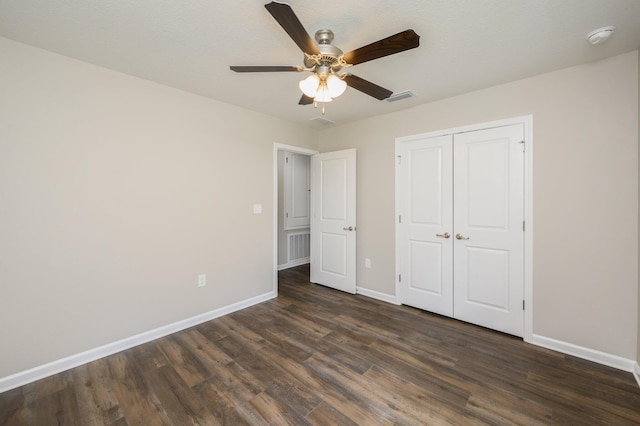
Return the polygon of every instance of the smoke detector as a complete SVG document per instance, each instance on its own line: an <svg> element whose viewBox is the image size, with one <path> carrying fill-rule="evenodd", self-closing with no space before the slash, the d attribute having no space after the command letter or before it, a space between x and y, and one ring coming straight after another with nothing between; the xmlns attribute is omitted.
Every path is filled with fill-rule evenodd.
<svg viewBox="0 0 640 426"><path fill-rule="evenodd" d="M613 26L606 26L592 31L586 35L586 39L593 45L595 45L603 42L610 38L613 34L616 28Z"/></svg>

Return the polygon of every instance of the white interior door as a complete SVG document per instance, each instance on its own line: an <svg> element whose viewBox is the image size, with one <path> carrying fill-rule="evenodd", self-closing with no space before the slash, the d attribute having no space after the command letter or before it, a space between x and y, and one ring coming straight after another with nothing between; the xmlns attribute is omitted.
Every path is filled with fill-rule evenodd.
<svg viewBox="0 0 640 426"><path fill-rule="evenodd" d="M356 149L346 150L313 155L311 161L312 176L311 189L311 259L310 278L312 282L354 294L356 290Z"/></svg>
<svg viewBox="0 0 640 426"><path fill-rule="evenodd" d="M454 231L455 235L454 250L454 317L459 319L522 337L524 329L523 303L524 277L524 157L522 143L524 139L524 128L522 124L507 126L458 134L454 137Z"/></svg>
<svg viewBox="0 0 640 426"><path fill-rule="evenodd" d="M452 135L428 138L402 143L398 151L398 173L399 205L398 248L402 254L399 258L401 272L399 291L399 297L402 302L416 307L447 316L453 316L453 270L451 266L453 262L453 226Z"/></svg>

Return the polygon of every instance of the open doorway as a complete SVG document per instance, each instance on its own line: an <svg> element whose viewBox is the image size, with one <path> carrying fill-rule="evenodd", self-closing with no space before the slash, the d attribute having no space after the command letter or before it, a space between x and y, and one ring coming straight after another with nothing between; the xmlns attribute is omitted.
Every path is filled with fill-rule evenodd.
<svg viewBox="0 0 640 426"><path fill-rule="evenodd" d="M274 143L274 289L277 294L279 271L295 267L306 272L306 279L310 278L308 274L310 258L310 157L319 151Z"/></svg>
<svg viewBox="0 0 640 426"><path fill-rule="evenodd" d="M350 149L319 154L315 151L291 146L274 144L273 168L274 173L273 274L273 289L276 296L278 287L278 260L280 249L287 246L289 235L282 233L285 238L279 245L280 238L278 218L285 212L284 208L279 208L279 195L284 192L278 189L278 158L284 158L279 151L285 151L290 155L301 154L302 160L310 156L310 185L303 192L311 190L310 197L302 196L301 199L310 200L310 205L301 209L309 212L309 238L310 282L323 285L354 294L357 292L356 275L356 149Z"/></svg>
<svg viewBox="0 0 640 426"><path fill-rule="evenodd" d="M283 150L279 150L278 155L278 258L277 265L278 271L310 263L310 155Z"/></svg>

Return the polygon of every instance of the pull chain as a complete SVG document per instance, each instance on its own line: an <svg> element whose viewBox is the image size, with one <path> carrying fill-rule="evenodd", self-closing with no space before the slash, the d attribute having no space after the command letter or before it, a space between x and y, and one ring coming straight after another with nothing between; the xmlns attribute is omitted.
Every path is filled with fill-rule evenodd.
<svg viewBox="0 0 640 426"><path fill-rule="evenodd" d="M325 115L325 104L326 103L322 102L322 115ZM314 108L317 108L318 104L318 103L314 98Z"/></svg>

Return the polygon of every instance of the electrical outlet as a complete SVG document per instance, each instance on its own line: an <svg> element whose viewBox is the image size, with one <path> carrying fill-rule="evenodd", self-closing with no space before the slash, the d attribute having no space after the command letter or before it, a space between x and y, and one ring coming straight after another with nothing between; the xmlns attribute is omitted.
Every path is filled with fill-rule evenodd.
<svg viewBox="0 0 640 426"><path fill-rule="evenodd" d="M198 287L202 287L206 286L206 274L202 274L198 275Z"/></svg>
<svg viewBox="0 0 640 426"><path fill-rule="evenodd" d="M371 267L371 259L367 258L365 260L365 268L370 269Z"/></svg>

